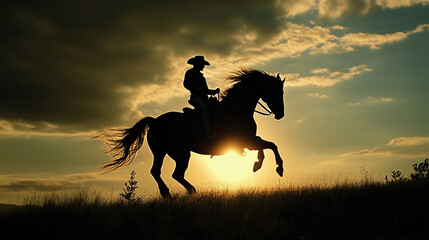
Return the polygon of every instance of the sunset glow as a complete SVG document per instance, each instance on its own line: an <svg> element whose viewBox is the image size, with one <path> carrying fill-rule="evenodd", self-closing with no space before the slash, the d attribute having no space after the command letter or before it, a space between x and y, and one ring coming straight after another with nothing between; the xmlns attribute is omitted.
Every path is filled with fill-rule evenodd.
<svg viewBox="0 0 429 240"><path fill-rule="evenodd" d="M246 181L254 174L252 170L255 159L254 154L245 155L245 156L240 155L236 152L232 151L228 151L225 155L217 156L205 161L213 175L215 180L231 186L231 187L236 186L245 185Z"/></svg>
<svg viewBox="0 0 429 240"><path fill-rule="evenodd" d="M0 2L0 28L2 32L0 58L0 202L17 202L30 192L44 192L53 187L70 188L77 185L99 188L118 194L134 169L140 193L159 197L159 186L150 172L154 158L146 137L133 162L110 173L101 175L98 167L111 159L103 151L103 143L91 137L108 126L128 129L145 117L156 118L167 112L182 112L183 107L188 107L191 93L184 86L184 75L192 66L186 62L193 56L203 56L209 63L202 72L210 89L220 88L221 93L233 84L226 79L241 68L256 69L284 79L284 96L285 116L278 121L272 116L253 115L257 125L257 136L276 145L284 161L284 174L281 178L276 172L276 162L273 151L266 149L264 165L255 174L252 170L258 151L246 151L246 157L229 151L225 156L198 155L192 151L185 179L198 190L213 181L235 187L286 185L295 180L360 176L363 167L376 179L382 181L395 170L401 170L405 176L411 173L413 164L420 162L429 156L429 80L429 0L263 0L241 1L135 1L131 4L100 4L95 1L4 1ZM160 175L172 192L187 191L173 176L176 162L166 154ZM189 134L182 131L173 144ZM166 124L162 129L176 128L175 124ZM251 108L247 115L251 126Z"/></svg>

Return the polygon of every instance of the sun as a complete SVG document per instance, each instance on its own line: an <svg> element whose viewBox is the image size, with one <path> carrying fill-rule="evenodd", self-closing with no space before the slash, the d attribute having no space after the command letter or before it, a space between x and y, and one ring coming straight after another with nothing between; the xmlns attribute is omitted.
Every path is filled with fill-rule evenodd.
<svg viewBox="0 0 429 240"><path fill-rule="evenodd" d="M241 185L246 183L248 179L252 176L253 172L252 170L254 162L257 156L252 153L247 152L245 156L243 156L231 150L224 155L216 156L207 160L206 163L216 179L221 182L233 186L230 184L237 185Z"/></svg>

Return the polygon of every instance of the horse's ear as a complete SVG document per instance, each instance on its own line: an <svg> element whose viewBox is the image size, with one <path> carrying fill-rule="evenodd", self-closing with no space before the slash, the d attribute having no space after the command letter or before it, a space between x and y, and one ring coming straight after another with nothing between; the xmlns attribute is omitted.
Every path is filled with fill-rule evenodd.
<svg viewBox="0 0 429 240"><path fill-rule="evenodd" d="M280 73L278 73L276 78L280 80L281 80L280 75Z"/></svg>
<svg viewBox="0 0 429 240"><path fill-rule="evenodd" d="M286 79L286 77L284 77L284 80L283 78L282 83L284 83Z"/></svg>

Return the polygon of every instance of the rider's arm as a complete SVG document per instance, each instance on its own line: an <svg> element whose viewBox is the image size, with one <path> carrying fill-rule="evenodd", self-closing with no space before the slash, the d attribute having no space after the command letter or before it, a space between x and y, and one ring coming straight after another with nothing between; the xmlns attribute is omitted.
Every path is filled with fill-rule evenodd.
<svg viewBox="0 0 429 240"><path fill-rule="evenodd" d="M202 82L202 86L201 86L203 91L205 94L206 95L212 95L216 94L220 92L220 89L219 88L215 89L209 89L207 83L207 82L204 76L201 75L203 81Z"/></svg>

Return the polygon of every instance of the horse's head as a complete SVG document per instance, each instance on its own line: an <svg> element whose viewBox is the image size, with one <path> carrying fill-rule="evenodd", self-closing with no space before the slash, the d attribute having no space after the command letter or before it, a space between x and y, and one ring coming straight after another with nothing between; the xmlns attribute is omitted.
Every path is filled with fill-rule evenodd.
<svg viewBox="0 0 429 240"><path fill-rule="evenodd" d="M228 78L234 85L224 92L224 100L229 103L228 99L242 99L243 96L250 95L251 99L255 100L255 96L262 99L268 106L273 114L274 113L276 119L278 120L284 117L284 102L283 97L284 93L283 89L285 80L280 78L279 74L275 77L268 73L262 71L251 69L242 69ZM251 101L249 103L257 104Z"/></svg>
<svg viewBox="0 0 429 240"><path fill-rule="evenodd" d="M279 120L284 117L284 85L285 79L282 80L279 73L276 77L266 75L266 79L263 80L259 87L260 87L261 98L268 106L275 116L275 119Z"/></svg>

